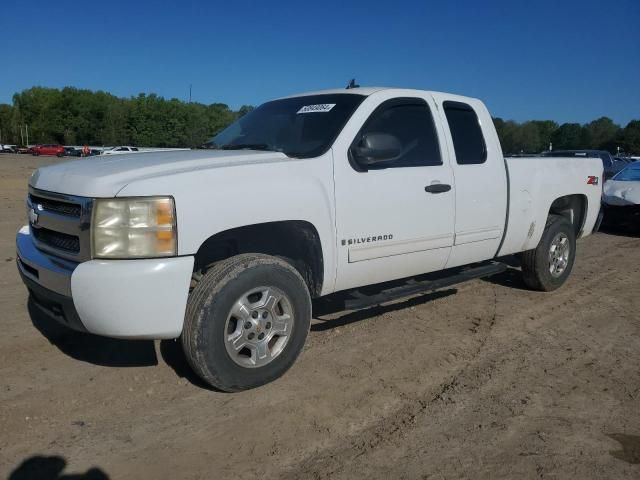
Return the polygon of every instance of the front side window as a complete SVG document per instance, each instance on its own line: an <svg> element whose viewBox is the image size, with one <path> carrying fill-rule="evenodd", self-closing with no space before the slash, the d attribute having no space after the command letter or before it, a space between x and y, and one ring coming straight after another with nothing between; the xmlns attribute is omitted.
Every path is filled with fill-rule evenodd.
<svg viewBox="0 0 640 480"><path fill-rule="evenodd" d="M328 150L343 127L365 97L359 94L338 93L304 96L277 100L265 103L242 117L208 141L203 147L207 148L237 150L244 149L275 151L282 152L291 157L304 158L319 156Z"/></svg>
<svg viewBox="0 0 640 480"><path fill-rule="evenodd" d="M401 148L396 158L378 165L369 165L367 169L414 167L442 165L442 163L437 134L431 112L425 101L421 99L405 98L390 100L379 106L371 115L354 141L354 146L367 134L384 134L393 136L398 140Z"/></svg>
<svg viewBox="0 0 640 480"><path fill-rule="evenodd" d="M461 165L480 164L485 163L487 156L487 152L486 145L477 115L470 105L460 102L446 101L443 105L453 142L457 163Z"/></svg>

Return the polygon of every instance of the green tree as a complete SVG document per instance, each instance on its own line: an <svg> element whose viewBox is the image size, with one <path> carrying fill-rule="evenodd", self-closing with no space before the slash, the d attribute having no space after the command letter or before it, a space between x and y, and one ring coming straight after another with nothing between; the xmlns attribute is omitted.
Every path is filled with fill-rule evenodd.
<svg viewBox="0 0 640 480"><path fill-rule="evenodd" d="M533 151L538 152L548 150L551 143L552 143L553 133L558 129L558 125L556 122L549 120L538 120L530 122L537 126L539 142L535 150Z"/></svg>
<svg viewBox="0 0 640 480"><path fill-rule="evenodd" d="M627 125L620 133L618 137L618 143L622 150L627 153L636 155L640 155L640 120L632 120Z"/></svg>
<svg viewBox="0 0 640 480"><path fill-rule="evenodd" d="M0 104L0 143L12 143L13 137L13 106L6 104Z"/></svg>
<svg viewBox="0 0 640 480"><path fill-rule="evenodd" d="M251 110L250 106L244 106L238 111L232 111L227 105L219 103L208 105L197 103L187 103L174 99L167 100L154 94L143 94L126 99L119 98L102 91L97 92L67 87L61 90L41 87L35 87L13 95L13 106L0 107L0 127L3 131L3 136L15 140L19 135L19 129L28 125L30 133L29 143L56 142L66 144L82 144L103 145L132 144L140 146L171 147L197 147L218 131L224 128L240 116Z"/></svg>
<svg viewBox="0 0 640 480"><path fill-rule="evenodd" d="M616 137L620 129L609 117L602 117L587 124L586 124L584 128L587 133L589 142L588 148L599 149L612 150L614 147Z"/></svg>
<svg viewBox="0 0 640 480"><path fill-rule="evenodd" d="M583 142L583 129L581 125L577 123L564 123L555 130L552 135L553 150L574 149L586 148Z"/></svg>

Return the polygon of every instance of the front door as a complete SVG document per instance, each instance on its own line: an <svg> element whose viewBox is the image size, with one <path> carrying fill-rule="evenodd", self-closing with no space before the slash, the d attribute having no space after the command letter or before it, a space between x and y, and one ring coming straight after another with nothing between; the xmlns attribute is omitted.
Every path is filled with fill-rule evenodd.
<svg viewBox="0 0 640 480"><path fill-rule="evenodd" d="M333 147L335 180L337 242L337 267L336 291L442 269L446 263L453 243L454 233L455 186L442 131L434 119L432 98L428 96L416 96L414 92L404 98L391 98L383 91L372 95L366 99L340 135ZM401 146L400 153L390 161L374 165L362 166L352 152L366 134L383 134L395 137Z"/></svg>

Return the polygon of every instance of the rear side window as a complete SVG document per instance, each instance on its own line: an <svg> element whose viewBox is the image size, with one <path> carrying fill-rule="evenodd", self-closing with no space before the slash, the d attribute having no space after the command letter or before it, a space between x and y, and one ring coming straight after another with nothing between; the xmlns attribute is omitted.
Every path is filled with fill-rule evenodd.
<svg viewBox="0 0 640 480"><path fill-rule="evenodd" d="M470 105L460 102L446 101L443 105L448 124L450 129L454 146L457 163L462 165L481 164L485 162L487 157L487 149L477 115Z"/></svg>
<svg viewBox="0 0 640 480"><path fill-rule="evenodd" d="M380 105L371 115L356 138L355 143L366 133L383 133L395 136L401 143L403 150L402 155L391 163L386 163L380 167L368 167L369 169L384 168L394 168L428 166L442 165L438 139L433 119L428 105L421 99L406 98L391 100Z"/></svg>

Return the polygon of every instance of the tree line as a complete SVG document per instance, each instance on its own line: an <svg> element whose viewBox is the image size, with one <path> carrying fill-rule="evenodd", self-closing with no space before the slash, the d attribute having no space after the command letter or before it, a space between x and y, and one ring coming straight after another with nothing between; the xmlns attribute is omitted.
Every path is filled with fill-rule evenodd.
<svg viewBox="0 0 640 480"><path fill-rule="evenodd" d="M252 106L244 106L235 112L224 103L203 104L163 98L154 94L142 94L128 98L121 98L102 91L93 91L68 87L61 89L34 87L13 95L12 105L0 104L0 142L20 145L27 143L26 134L28 129L29 143L58 143L66 145L133 145L141 147L198 147L213 135L250 110ZM615 153L619 150L640 155L640 120L633 120L623 127L616 124L609 118L603 117L586 124L570 123L559 124L551 120L516 122L495 117L494 122L505 154L536 153L550 149L602 149Z"/></svg>
<svg viewBox="0 0 640 480"><path fill-rule="evenodd" d="M22 145L26 143L26 134L28 128L29 143L57 143L67 145L133 145L143 147L196 147L202 145L206 140L252 108L245 105L235 112L223 103L206 104L185 102L175 99L167 100L154 94L142 94L129 98L120 98L106 92L85 90L68 87L61 89L34 87L13 95L13 105L0 104L0 132L3 143Z"/></svg>
<svg viewBox="0 0 640 480"><path fill-rule="evenodd" d="M586 124L572 123L559 124L551 120L535 121L530 121L519 123L498 118L493 118L504 154L537 153L551 149L555 150L574 149L590 149L605 150L615 154L619 151L631 154L640 154L640 120L632 120L623 128L616 124L609 117L602 117Z"/></svg>

